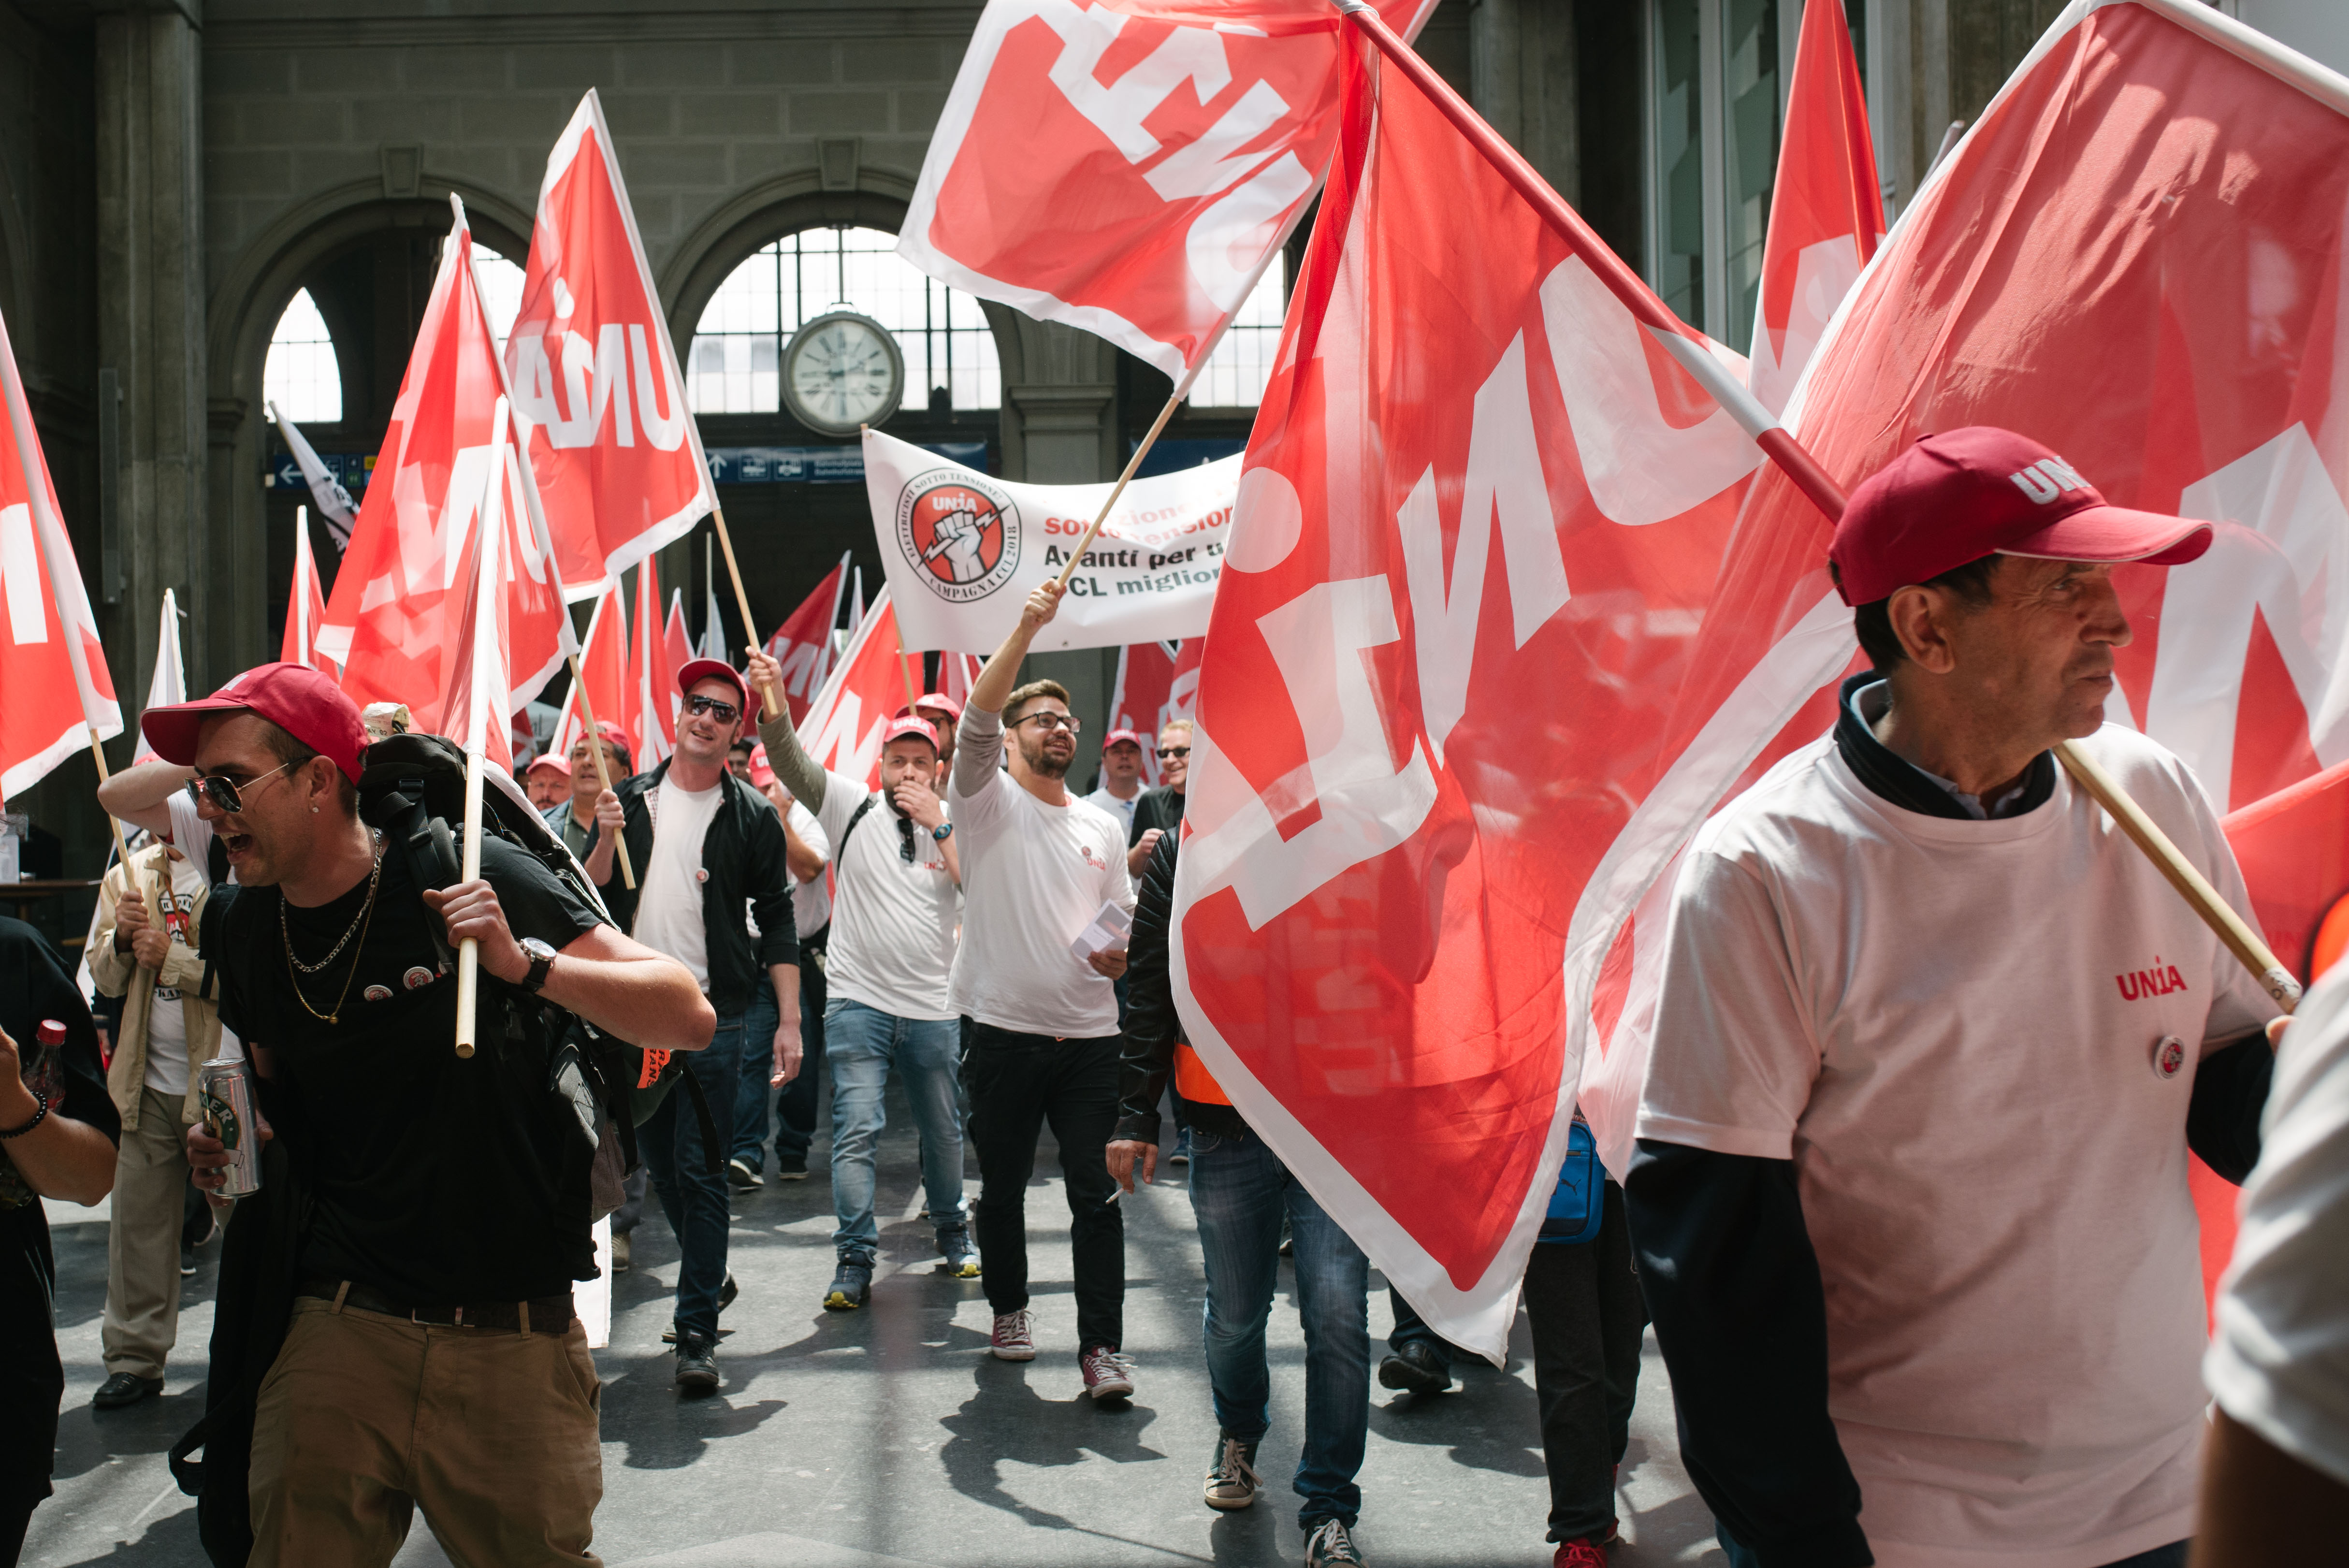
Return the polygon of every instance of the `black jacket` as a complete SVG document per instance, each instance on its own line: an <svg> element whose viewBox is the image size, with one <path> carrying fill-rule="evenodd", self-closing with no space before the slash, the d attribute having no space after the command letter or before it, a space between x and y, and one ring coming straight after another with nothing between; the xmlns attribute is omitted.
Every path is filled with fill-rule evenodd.
<svg viewBox="0 0 2349 1568"><path fill-rule="evenodd" d="M700 863L707 875L702 886L710 1003L721 1019L738 1017L746 1011L752 990L771 965L797 965L799 957L781 822L770 803L729 773L720 773L721 800L703 842ZM640 888L627 889L616 868L599 889L617 924L633 933L642 883L651 866L654 833L646 797L664 782L670 763L665 761L653 771L621 783L616 791L626 816L622 836ZM761 933L753 942L745 918L746 904L754 907Z"/></svg>
<svg viewBox="0 0 2349 1568"><path fill-rule="evenodd" d="M1121 1061L1119 1116L1112 1139L1157 1143L1161 1131L1157 1106L1172 1070L1176 1044L1185 1041L1182 1023L1173 1002L1169 964L1169 928L1181 834L1170 830L1159 840L1145 865L1138 888L1133 924L1128 943L1126 1045ZM1178 1093L1174 1101L1179 1124L1223 1137L1245 1134L1247 1124L1230 1106L1185 1100Z"/></svg>

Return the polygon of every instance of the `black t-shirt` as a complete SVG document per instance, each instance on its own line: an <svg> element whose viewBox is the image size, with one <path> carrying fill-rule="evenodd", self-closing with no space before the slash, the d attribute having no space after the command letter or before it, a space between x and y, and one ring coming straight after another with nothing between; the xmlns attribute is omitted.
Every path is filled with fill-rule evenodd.
<svg viewBox="0 0 2349 1568"><path fill-rule="evenodd" d="M279 1134L310 1171L316 1206L301 1256L305 1278L355 1281L416 1306L544 1297L594 1275L588 1177L591 1160L547 1093L544 1055L508 1046L502 1023L508 989L483 974L475 1055L455 1055L455 961L441 971L428 923L439 920L419 898L402 852L388 849L371 921L319 972L298 975L287 961L286 938L302 963L317 963L353 926L367 898L366 879L329 904L310 910L285 905L276 889L249 888L230 909L222 946L222 1022L273 1055ZM481 866L517 938L533 936L559 950L600 923L595 912L528 854L495 837L484 838Z"/></svg>
<svg viewBox="0 0 2349 1568"><path fill-rule="evenodd" d="M43 1206L38 1201L0 1211L0 1502L47 1497L64 1378L53 1329L54 1259ZM63 1099L49 1113L95 1127L119 1141L119 1116L104 1082L94 1024L74 979L36 929L15 919L0 918L0 1022L28 1065L36 1048L38 1022L49 1017L66 1023Z"/></svg>
<svg viewBox="0 0 2349 1568"><path fill-rule="evenodd" d="M1153 829L1172 833L1182 823L1185 794L1163 785L1145 791L1137 800L1129 835L1129 847L1138 845L1143 834Z"/></svg>

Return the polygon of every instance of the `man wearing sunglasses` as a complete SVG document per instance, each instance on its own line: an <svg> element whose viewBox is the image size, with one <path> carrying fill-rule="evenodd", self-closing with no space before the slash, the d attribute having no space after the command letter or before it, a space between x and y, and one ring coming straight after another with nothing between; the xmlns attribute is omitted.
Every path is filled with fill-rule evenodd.
<svg viewBox="0 0 2349 1568"><path fill-rule="evenodd" d="M1163 784L1144 792L1134 806L1128 834L1129 849L1127 855L1129 875L1137 878L1162 835L1177 830L1182 820L1194 722L1189 718L1174 718L1164 724L1155 750Z"/></svg>
<svg viewBox="0 0 2349 1568"><path fill-rule="evenodd" d="M1036 1355L1028 1287L1024 1204L1040 1127L1049 1120L1058 1141L1071 1221L1079 1357L1086 1389L1097 1400L1126 1399L1134 1391L1131 1366L1121 1353L1124 1282L1123 1223L1103 1154L1116 1119L1121 1039L1113 983L1127 963L1122 940L1081 957L1079 941L1108 904L1130 915L1135 902L1118 823L1064 788L1080 730L1062 687L1046 680L1014 688L1019 666L1039 629L1055 616L1061 593L1049 581L1030 593L1019 620L970 692L951 776L951 811L961 846L967 911L949 994L957 1012L972 1020L963 1072L983 1182L976 1229L994 1322L991 1348L999 1358L1025 1361Z"/></svg>
<svg viewBox="0 0 2349 1568"><path fill-rule="evenodd" d="M784 831L768 800L728 770L729 754L746 718L756 718L757 700L740 674L720 660L698 658L683 665L677 680L684 698L672 757L617 788L625 843L640 883L632 892L616 877L600 885L614 915L641 943L674 957L690 971L719 1016L710 1048L690 1060L715 1139L704 1143L702 1115L688 1094L676 1093L638 1131L655 1188L682 1251L675 1320L676 1383L689 1395L712 1393L719 1384L715 1355L721 1294L727 1285L730 1188L725 1174L745 1052L771 1053L773 1086L791 1081L801 1066L799 961ZM746 1038L754 989L771 987L779 1022L770 1041ZM756 913L756 935L746 919L746 905Z"/></svg>

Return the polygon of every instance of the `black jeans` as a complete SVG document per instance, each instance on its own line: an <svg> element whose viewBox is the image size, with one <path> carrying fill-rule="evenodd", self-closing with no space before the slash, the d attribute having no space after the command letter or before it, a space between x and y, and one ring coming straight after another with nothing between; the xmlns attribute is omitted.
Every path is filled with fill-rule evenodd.
<svg viewBox="0 0 2349 1568"><path fill-rule="evenodd" d="M1648 1314L1632 1262L1621 1189L1610 1179L1604 1186L1602 1227L1591 1242L1571 1245L1536 1243L1524 1279L1524 1299L1530 1322L1545 1462L1551 1495L1548 1540L1556 1542L1605 1535L1615 1519L1613 1476L1628 1444Z"/></svg>
<svg viewBox="0 0 2349 1568"><path fill-rule="evenodd" d="M998 1315L1029 1305L1024 1202L1041 1127L1048 1120L1057 1139L1071 1219L1071 1238L1081 1352L1100 1345L1121 1346L1124 1279L1123 1210L1110 1199L1118 1189L1106 1171L1104 1151L1115 1124L1122 1035L1072 1040L1013 1033L972 1020L961 1074L969 1109L968 1137L980 1165L981 1189L973 1225L988 1300Z"/></svg>

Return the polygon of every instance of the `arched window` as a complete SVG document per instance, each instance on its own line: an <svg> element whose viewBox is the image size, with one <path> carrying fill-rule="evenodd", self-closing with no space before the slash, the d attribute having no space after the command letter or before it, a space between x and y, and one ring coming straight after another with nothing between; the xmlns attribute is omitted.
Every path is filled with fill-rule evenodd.
<svg viewBox="0 0 2349 1568"><path fill-rule="evenodd" d="M1187 402L1200 408L1252 408L1259 402L1275 363L1286 306L1284 281L1287 257L1275 257L1220 339L1193 386Z"/></svg>
<svg viewBox="0 0 2349 1568"><path fill-rule="evenodd" d="M963 410L994 410L1000 406L1000 376L994 340L976 299L926 275L895 254L896 236L871 228L817 228L785 235L743 260L721 285L702 313L688 355L687 402L696 413L768 413L780 411L780 364L782 348L805 321L843 306L867 315L893 333L905 362L907 406Z"/></svg>
<svg viewBox="0 0 2349 1568"><path fill-rule="evenodd" d="M264 398L296 423L335 423L342 420L343 405L339 368L331 336L306 287L296 292L276 324L264 366Z"/></svg>

